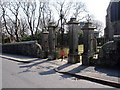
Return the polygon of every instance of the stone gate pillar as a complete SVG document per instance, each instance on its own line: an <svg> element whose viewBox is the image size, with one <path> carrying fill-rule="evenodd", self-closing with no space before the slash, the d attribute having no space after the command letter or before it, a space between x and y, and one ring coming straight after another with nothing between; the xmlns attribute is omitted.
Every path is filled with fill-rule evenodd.
<svg viewBox="0 0 120 90"><path fill-rule="evenodd" d="M84 51L82 55L82 64L85 65L89 65L90 62L88 61L93 57L94 53L94 50L95 52L94 47L94 31L95 27L93 27L91 22L86 22L84 26L82 27L83 33L83 39Z"/></svg>
<svg viewBox="0 0 120 90"><path fill-rule="evenodd" d="M56 53L55 48L55 43L56 45L55 40L56 40L55 37L55 24L52 22L50 22L48 27L49 33L48 38L49 48L49 52L48 59L50 59L51 60L56 58L56 56L55 51Z"/></svg>
<svg viewBox="0 0 120 90"><path fill-rule="evenodd" d="M48 56L48 48L49 50L48 46L49 48L48 43L48 38L49 32L47 30L43 29L42 34L42 46L43 54L43 58L47 58Z"/></svg>
<svg viewBox="0 0 120 90"><path fill-rule="evenodd" d="M71 18L69 22L68 21L69 35L69 52L68 59L68 63L75 63L80 62L80 58L78 54L78 28L79 30L78 25L79 24L76 20L76 18Z"/></svg>

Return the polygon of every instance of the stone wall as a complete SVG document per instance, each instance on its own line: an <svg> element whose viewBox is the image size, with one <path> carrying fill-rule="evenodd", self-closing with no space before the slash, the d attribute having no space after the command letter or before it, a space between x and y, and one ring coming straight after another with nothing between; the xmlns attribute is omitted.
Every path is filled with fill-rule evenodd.
<svg viewBox="0 0 120 90"><path fill-rule="evenodd" d="M41 57L42 55L42 51L41 46L36 42L38 41L29 41L25 42L21 42L11 43L3 44L2 47L2 53L6 53L13 54L22 55L34 57Z"/></svg>
<svg viewBox="0 0 120 90"><path fill-rule="evenodd" d="M110 41L106 43L102 46L102 47L99 52L97 63L98 65L103 66L117 67L119 67L120 63L120 41Z"/></svg>

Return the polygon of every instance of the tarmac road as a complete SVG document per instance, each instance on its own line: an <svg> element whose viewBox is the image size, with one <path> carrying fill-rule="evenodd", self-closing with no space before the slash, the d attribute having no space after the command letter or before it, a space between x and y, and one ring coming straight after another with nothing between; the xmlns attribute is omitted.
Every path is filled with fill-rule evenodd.
<svg viewBox="0 0 120 90"><path fill-rule="evenodd" d="M89 81L80 79L79 80L74 77L71 77L71 76L58 73L56 73L53 69L59 66L59 62L58 64L54 63L54 61L50 61L50 62L46 60L39 60L39 59L34 62L28 63L23 63L12 61L8 59L3 59L2 57L2 88L112 88L112 87L104 85Z"/></svg>

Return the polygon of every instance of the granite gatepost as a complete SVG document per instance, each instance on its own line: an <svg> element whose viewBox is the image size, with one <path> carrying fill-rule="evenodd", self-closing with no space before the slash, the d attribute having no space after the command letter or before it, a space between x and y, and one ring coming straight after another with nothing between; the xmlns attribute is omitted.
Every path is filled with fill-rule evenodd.
<svg viewBox="0 0 120 90"><path fill-rule="evenodd" d="M68 59L68 63L76 63L80 62L80 56L78 54L78 28L79 30L78 26L79 22L76 21L76 18L71 18L69 22L68 21L69 33L69 52Z"/></svg>
<svg viewBox="0 0 120 90"><path fill-rule="evenodd" d="M43 54L43 58L47 58L48 56L48 48L49 50L48 46L49 48L48 43L48 38L49 32L45 29L43 29L42 34L42 46Z"/></svg>
<svg viewBox="0 0 120 90"><path fill-rule="evenodd" d="M48 38L49 48L49 52L48 59L51 60L55 59L56 57L55 44L56 46L55 39L56 41L55 36L55 32L56 34L55 29L55 24L52 22L50 22L48 27L49 33Z"/></svg>
<svg viewBox="0 0 120 90"><path fill-rule="evenodd" d="M90 63L90 59L93 57L95 49L94 48L94 31L95 27L93 26L91 22L86 22L84 26L82 27L83 33L83 39L84 51L82 55L82 64L88 66Z"/></svg>

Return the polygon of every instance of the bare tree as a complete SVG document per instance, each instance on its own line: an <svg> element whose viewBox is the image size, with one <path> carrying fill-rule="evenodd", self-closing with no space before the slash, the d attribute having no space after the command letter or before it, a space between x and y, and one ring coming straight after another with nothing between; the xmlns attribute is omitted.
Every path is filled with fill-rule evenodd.
<svg viewBox="0 0 120 90"><path fill-rule="evenodd" d="M92 22L92 23L96 28L97 32L98 30L99 35L102 35L102 33L104 26L103 28L103 23L100 21L95 19L94 15L91 15L89 14L85 16L86 20Z"/></svg>
<svg viewBox="0 0 120 90"><path fill-rule="evenodd" d="M35 34L39 33L38 32L38 29L40 25L41 15L42 9L43 7L42 2L39 1L39 9L38 13L39 11L38 15L39 13L38 17L36 29Z"/></svg>
<svg viewBox="0 0 120 90"><path fill-rule="evenodd" d="M83 13L87 12L85 4L81 2L74 2L73 9L74 9L73 11L73 15L77 20L81 20L86 17L80 15L84 14Z"/></svg>
<svg viewBox="0 0 120 90"><path fill-rule="evenodd" d="M15 39L13 34L12 31L14 30L9 29L9 27L10 21L9 23L7 18L6 20L6 14L7 16L6 11L6 4L5 3L1 3L1 6L0 4L2 11L2 13L3 23L2 23L5 28L5 32L7 32L7 33L10 37L10 42L14 42L15 40L13 39ZM3 30L4 32L4 27ZM10 26L11 26L11 25L10 24Z"/></svg>
<svg viewBox="0 0 120 90"><path fill-rule="evenodd" d="M85 6L84 4L80 2L75 2L77 3L71 2L73 1L66 2L66 0L61 1L57 1L52 4L53 5L51 8L51 2L49 0L45 2L40 0L39 1L39 3L34 0L26 2L22 2L17 0L13 2L8 2L7 5L2 5L1 3L2 15L2 19L4 23L4 29L10 37L12 42L12 37L14 40L14 37L16 41L20 41L20 37L22 38L26 34L28 34L28 31L31 35L32 39L34 39L34 35L38 33L38 31L43 29L43 28L47 29L48 23L53 20L54 22L54 16L54 12L52 7L56 7L55 8L58 13L59 18L62 12L63 14L63 18L65 19L61 21L61 25L65 25L67 19L71 17L72 14L78 20L82 18L81 15L81 13L85 11ZM61 19L56 20L59 22L60 20ZM59 23L58 24L59 26Z"/></svg>
<svg viewBox="0 0 120 90"><path fill-rule="evenodd" d="M102 36L102 32L104 27L102 22L98 20L94 20L93 23L99 33L99 36Z"/></svg>
<svg viewBox="0 0 120 90"><path fill-rule="evenodd" d="M47 26L49 21L51 21L52 16L52 12L50 7L49 6L49 1L46 2L39 0L39 4L35 4L37 3L35 1L31 2L21 2L21 6L25 14L25 16L27 17L26 21L27 20L30 30L32 38L33 37L35 33L36 35L39 29L43 30L42 29L42 28L46 28L47 30L46 26Z"/></svg>
<svg viewBox="0 0 120 90"><path fill-rule="evenodd" d="M14 33L16 37L16 41L19 41L19 37L18 33L19 23L18 15L20 6L18 2L7 2L7 4L3 2L1 5L2 11L2 15L4 23L5 28L7 32L10 36L12 41L13 41L14 36L11 32L15 31L14 32ZM11 30L11 28L10 30L8 26L10 26L6 24L10 24L6 21L9 21L10 19L10 23L11 21L13 25L10 25L13 27L12 31ZM9 12L9 14L6 13ZM11 11L11 15L10 13Z"/></svg>
<svg viewBox="0 0 120 90"><path fill-rule="evenodd" d="M65 19L64 18L64 22L60 22L64 24L65 24L65 23L67 20L68 19L71 17L74 17L79 21L85 18L86 12L87 12L86 7L86 5L84 3L80 2L75 2L71 0L68 2L64 0L60 1L57 1L53 3L53 7L54 5L56 12L57 10L59 17L61 12L61 10L63 14ZM58 21L59 23L59 20Z"/></svg>
<svg viewBox="0 0 120 90"><path fill-rule="evenodd" d="M18 34L20 22L18 16L19 12L20 4L19 2L9 2L9 5L7 7L11 12L14 16L14 19L16 20L13 20L11 19L13 23L15 28L15 33L17 43L19 40L19 35ZM10 16L9 18L11 18Z"/></svg>
<svg viewBox="0 0 120 90"><path fill-rule="evenodd" d="M30 34L28 34L29 30L28 32L29 28L29 27L25 18L21 18L20 21L20 29L19 34L21 38L25 37L25 36Z"/></svg>
<svg viewBox="0 0 120 90"><path fill-rule="evenodd" d="M73 2L72 1L68 2L65 1L65 0L63 1L57 1L53 3L53 5L59 16L60 16L61 10L62 10L63 15L64 13L64 18L68 18L69 16L70 11L73 6Z"/></svg>
<svg viewBox="0 0 120 90"><path fill-rule="evenodd" d="M93 22L95 19L94 15L90 14L88 14L86 15L85 16L86 21L90 22L88 21Z"/></svg>
<svg viewBox="0 0 120 90"><path fill-rule="evenodd" d="M42 2L42 6L43 5L41 9L41 27L47 29L46 26L48 26L48 23L51 21L52 17L52 11L49 4L49 0L48 2Z"/></svg>
<svg viewBox="0 0 120 90"><path fill-rule="evenodd" d="M36 2L32 1L34 2L21 2L21 4L20 4L27 18L27 20L30 30L32 38L33 40L34 36L34 32L35 24L35 18L36 20L35 16L36 4Z"/></svg>

